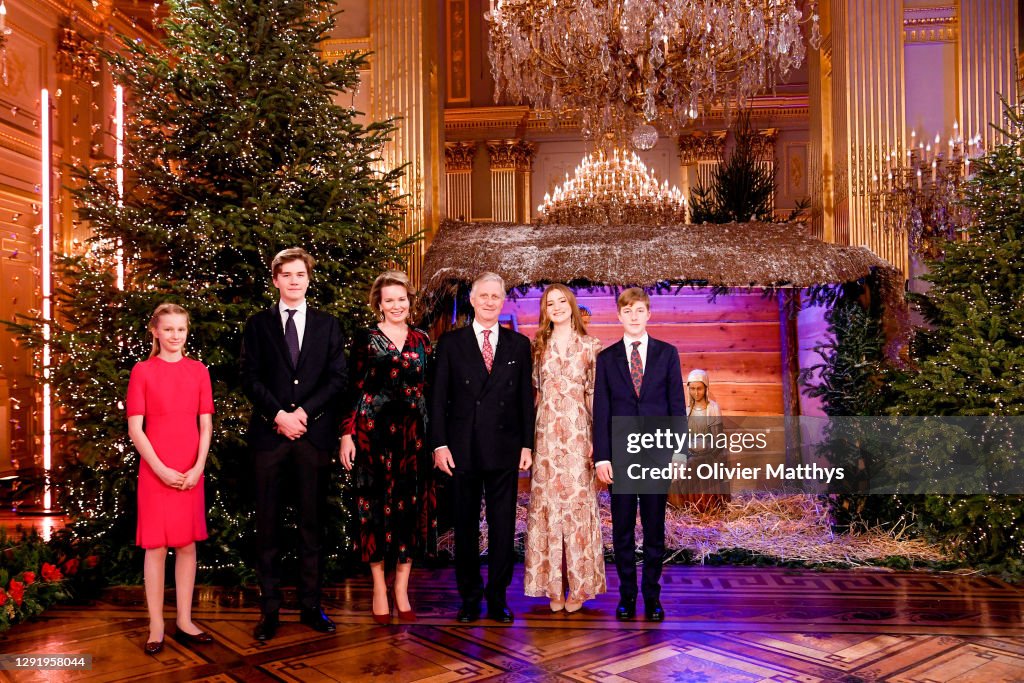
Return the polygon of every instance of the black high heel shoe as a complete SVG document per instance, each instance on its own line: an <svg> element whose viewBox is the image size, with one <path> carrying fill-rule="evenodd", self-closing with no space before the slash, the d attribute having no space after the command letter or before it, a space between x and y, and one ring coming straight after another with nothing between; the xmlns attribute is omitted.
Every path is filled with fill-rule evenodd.
<svg viewBox="0 0 1024 683"><path fill-rule="evenodd" d="M191 634L179 629L171 636L178 642L184 645L200 645L213 643L214 639L208 633L201 631L196 634Z"/></svg>

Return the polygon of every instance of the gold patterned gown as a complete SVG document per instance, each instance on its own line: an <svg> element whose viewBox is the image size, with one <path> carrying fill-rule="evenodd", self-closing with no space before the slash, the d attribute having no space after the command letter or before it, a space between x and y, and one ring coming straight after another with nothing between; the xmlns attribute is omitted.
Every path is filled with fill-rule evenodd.
<svg viewBox="0 0 1024 683"><path fill-rule="evenodd" d="M565 349L559 349L553 341L548 344L542 364L534 369L534 384L538 391L535 449L528 514L525 556L525 593L529 596L555 598L563 595L563 546L570 600L586 600L606 591L605 569L592 454L592 412L596 359L602 345L595 337L574 335Z"/></svg>

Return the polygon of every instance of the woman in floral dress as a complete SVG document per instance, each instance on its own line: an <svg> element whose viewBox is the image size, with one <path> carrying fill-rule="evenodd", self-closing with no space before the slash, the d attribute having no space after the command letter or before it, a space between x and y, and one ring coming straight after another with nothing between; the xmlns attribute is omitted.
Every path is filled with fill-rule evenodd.
<svg viewBox="0 0 1024 683"><path fill-rule="evenodd" d="M585 602L606 590L604 559L592 456L592 408L596 359L601 347L600 341L587 335L574 294L565 285L555 284L548 287L541 298L539 327L534 343L534 384L538 392L535 449L527 527L525 570L525 592L527 596L548 597L552 611L577 612Z"/></svg>
<svg viewBox="0 0 1024 683"><path fill-rule="evenodd" d="M355 335L351 353L351 388L349 408L342 425L341 462L353 475L359 531L357 546L364 562L369 563L374 583L372 614L376 623L388 624L393 606L400 621L414 621L416 617L407 595L413 559L429 553L436 540L435 504L429 455L425 447L426 410L425 385L432 349L426 333L407 324L413 294L406 274L390 270L377 277L371 289L370 304L381 322ZM390 605L385 570L394 567L395 575L393 589L394 605Z"/></svg>

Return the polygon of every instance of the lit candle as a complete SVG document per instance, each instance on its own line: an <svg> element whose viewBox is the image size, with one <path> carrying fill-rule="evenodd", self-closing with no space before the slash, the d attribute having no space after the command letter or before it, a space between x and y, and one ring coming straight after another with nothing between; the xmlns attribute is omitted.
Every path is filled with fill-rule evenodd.
<svg viewBox="0 0 1024 683"><path fill-rule="evenodd" d="M969 176L970 174L970 157L966 157L965 160L965 176Z"/></svg>
<svg viewBox="0 0 1024 683"><path fill-rule="evenodd" d="M6 18L7 10L3 0L0 0L0 35L3 35L5 33L6 23Z"/></svg>
<svg viewBox="0 0 1024 683"><path fill-rule="evenodd" d="M937 161L933 159L932 164L931 174L931 178L933 185L936 181L937 173Z"/></svg>
<svg viewBox="0 0 1024 683"><path fill-rule="evenodd" d="M919 190L922 188L922 174L920 168L919 168L916 173L917 179L917 186Z"/></svg>

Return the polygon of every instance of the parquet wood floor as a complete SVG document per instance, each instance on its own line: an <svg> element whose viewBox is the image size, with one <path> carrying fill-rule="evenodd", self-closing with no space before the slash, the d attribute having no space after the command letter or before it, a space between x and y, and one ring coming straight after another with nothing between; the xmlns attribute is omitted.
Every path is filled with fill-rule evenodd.
<svg viewBox="0 0 1024 683"><path fill-rule="evenodd" d="M279 637L263 645L250 636L258 613L250 598L206 588L197 591L196 622L215 636L215 644L188 649L167 638L165 651L155 658L143 654L147 621L140 588L112 589L93 605L59 607L0 638L0 653L93 654L91 672L0 672L4 680L29 681L364 681L414 683L425 681L567 681L700 683L774 681L794 682L992 683L1024 680L1024 590L990 577L868 570L819 572L778 568L666 567L663 584L667 621L660 624L615 622L614 567L608 566L613 593L599 597L577 615L551 614L545 601L520 596L521 571L508 595L517 620L509 627L484 620L468 626L453 621L458 604L452 569L414 571L413 600L420 618L415 625L374 626L369 615L371 591L368 579L353 580L328 589L325 607L339 625L336 634L318 635L298 623L297 613L285 611ZM168 592L168 629L173 628L172 595Z"/></svg>

